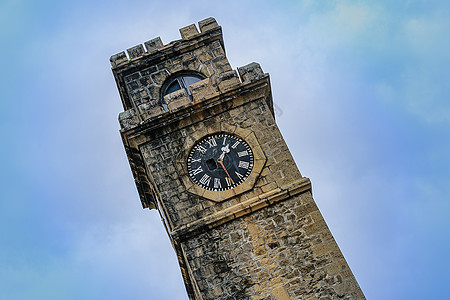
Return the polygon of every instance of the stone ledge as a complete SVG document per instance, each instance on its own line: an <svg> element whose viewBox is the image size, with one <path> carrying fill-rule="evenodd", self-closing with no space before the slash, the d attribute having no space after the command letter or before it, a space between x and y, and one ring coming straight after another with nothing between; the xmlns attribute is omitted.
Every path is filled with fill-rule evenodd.
<svg viewBox="0 0 450 300"><path fill-rule="evenodd" d="M200 233L218 226L230 221L241 217L268 206L284 200L296 195L312 190L311 183L309 178L303 178L285 187L278 188L252 198L203 218L182 226L176 229L171 232L171 237L176 240L185 239L192 235Z"/></svg>
<svg viewBox="0 0 450 300"><path fill-rule="evenodd" d="M234 90L227 91L226 93L220 94L216 91L211 97L204 98L200 100L194 96L194 100L170 111L164 111L161 105L157 107L149 107L145 110L142 106L139 111L139 116L143 118L138 124L134 122L122 127L120 131L130 139L133 139L140 135L140 131L155 130L163 124L167 125L171 123L183 121L186 125L191 124L196 120L186 119L186 116L190 115L194 110L198 112L203 111L210 111L219 106L229 102L234 102L233 106L236 107L242 105L248 101L252 101L260 97L267 97L270 93L268 82L269 75L265 73L265 76L259 80L245 84L241 84ZM211 89L214 89L210 80L209 84ZM256 95L254 99L248 95ZM150 111L151 110L156 110L156 112Z"/></svg>

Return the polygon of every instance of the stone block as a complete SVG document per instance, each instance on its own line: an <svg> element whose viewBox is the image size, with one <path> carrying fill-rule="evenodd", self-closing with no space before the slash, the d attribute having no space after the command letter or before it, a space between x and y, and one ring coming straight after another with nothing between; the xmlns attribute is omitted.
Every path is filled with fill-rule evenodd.
<svg viewBox="0 0 450 300"><path fill-rule="evenodd" d="M189 88L193 97L193 101L194 103L202 101L206 99L211 98L217 95L218 95L218 93L210 83L210 79L206 78L189 86Z"/></svg>
<svg viewBox="0 0 450 300"><path fill-rule="evenodd" d="M150 40L144 43L145 46L148 53L152 53L156 52L156 51L164 46L160 37L156 37L156 38Z"/></svg>
<svg viewBox="0 0 450 300"><path fill-rule="evenodd" d="M129 129L134 127L139 124L139 119L134 109L131 109L120 113L118 118L122 129Z"/></svg>
<svg viewBox="0 0 450 300"><path fill-rule="evenodd" d="M154 117L163 113L165 113L164 109L163 109L162 105L152 105L148 103L146 103L139 105L139 109L142 117L144 121L145 120Z"/></svg>
<svg viewBox="0 0 450 300"><path fill-rule="evenodd" d="M214 68L219 71L219 73L230 71L232 70L231 66L229 63L228 59L224 56L220 56L218 57L217 57L212 60L211 61Z"/></svg>
<svg viewBox="0 0 450 300"><path fill-rule="evenodd" d="M214 28L219 27L219 26L217 22L214 18L210 17L208 18L203 20L198 22L198 23L200 30L202 33Z"/></svg>
<svg viewBox="0 0 450 300"><path fill-rule="evenodd" d="M184 61L181 63L183 70L189 71L196 70L200 69L201 64L199 60L195 57L188 59Z"/></svg>
<svg viewBox="0 0 450 300"><path fill-rule="evenodd" d="M223 93L236 88L241 85L241 83L237 74L235 70L231 70L233 71L223 72L225 73L220 73L214 76L212 76L213 84L218 87L219 91Z"/></svg>
<svg viewBox="0 0 450 300"><path fill-rule="evenodd" d="M213 56L208 52L204 52L198 55L198 59L203 63L209 61L213 59Z"/></svg>
<svg viewBox="0 0 450 300"><path fill-rule="evenodd" d="M128 54L130 59L134 59L143 55L144 55L145 51L143 46L144 45L140 44L126 50Z"/></svg>
<svg viewBox="0 0 450 300"><path fill-rule="evenodd" d="M189 25L180 29L180 34L183 40L187 40L199 34L199 33L195 24L190 24L192 25Z"/></svg>
<svg viewBox="0 0 450 300"><path fill-rule="evenodd" d="M162 85L167 78L168 78L169 74L166 70L163 70L157 73L152 74L151 77L154 83L156 83L158 85Z"/></svg>
<svg viewBox="0 0 450 300"><path fill-rule="evenodd" d="M164 96L164 101L167 105L169 110L172 111L180 107L190 104L191 102L184 88L179 90Z"/></svg>
<svg viewBox="0 0 450 300"><path fill-rule="evenodd" d="M314 248L313 247L314 252L317 256L321 256L326 254L332 251L335 251L338 247L335 241L334 240L330 240L326 242L325 242L320 245L319 245Z"/></svg>
<svg viewBox="0 0 450 300"><path fill-rule="evenodd" d="M220 48L216 48L212 50L212 53L214 57L215 57L225 56L225 53L222 47L218 47Z"/></svg>
<svg viewBox="0 0 450 300"><path fill-rule="evenodd" d="M257 80L263 77L264 77L264 73L262 69L258 63L253 62L242 67L238 67L238 71L243 83L249 83Z"/></svg>
<svg viewBox="0 0 450 300"><path fill-rule="evenodd" d="M110 59L111 66L114 68L128 62L128 59L124 51L121 52L111 56Z"/></svg>

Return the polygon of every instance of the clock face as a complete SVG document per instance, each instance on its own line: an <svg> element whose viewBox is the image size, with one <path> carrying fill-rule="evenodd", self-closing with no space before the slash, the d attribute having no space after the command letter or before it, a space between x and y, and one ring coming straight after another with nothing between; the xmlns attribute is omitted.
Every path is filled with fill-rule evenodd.
<svg viewBox="0 0 450 300"><path fill-rule="evenodd" d="M254 162L253 152L248 144L242 139L236 136L229 134L215 134L202 139L193 147L189 153L187 163L187 167L190 178L198 185L205 189L213 191L224 191L235 187L242 183L250 174L253 168Z"/></svg>

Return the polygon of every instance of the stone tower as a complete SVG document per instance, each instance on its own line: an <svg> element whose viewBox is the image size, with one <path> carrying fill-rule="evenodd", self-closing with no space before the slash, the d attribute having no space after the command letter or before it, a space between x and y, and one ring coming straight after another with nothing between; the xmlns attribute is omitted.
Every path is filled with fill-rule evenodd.
<svg viewBox="0 0 450 300"><path fill-rule="evenodd" d="M120 131L143 207L159 211L176 253L187 290L190 299L273 299L280 300L303 299L364 299L363 293L338 247L312 197L310 180L300 174L275 122L269 75L263 72L258 63L251 63L233 71L226 57L221 28L212 17L198 22L200 33L194 24L180 29L181 39L164 45L159 37L126 50L111 57L112 69L125 111L119 114Z"/></svg>

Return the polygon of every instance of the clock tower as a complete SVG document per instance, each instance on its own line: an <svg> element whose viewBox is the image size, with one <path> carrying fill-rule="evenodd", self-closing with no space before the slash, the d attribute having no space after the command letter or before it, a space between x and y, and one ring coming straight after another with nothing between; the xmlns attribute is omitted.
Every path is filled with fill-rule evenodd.
<svg viewBox="0 0 450 300"><path fill-rule="evenodd" d="M226 57L221 28L212 17L199 22L180 29L181 39L164 45L159 37L112 56L110 60L124 109L119 116L120 132L143 207L159 211L178 259L189 298L198 300L216 299L270 299L281 300L304 299L365 299L359 286L313 199L310 180L300 173L275 122L269 75L263 72L259 64L251 63L233 70Z"/></svg>

